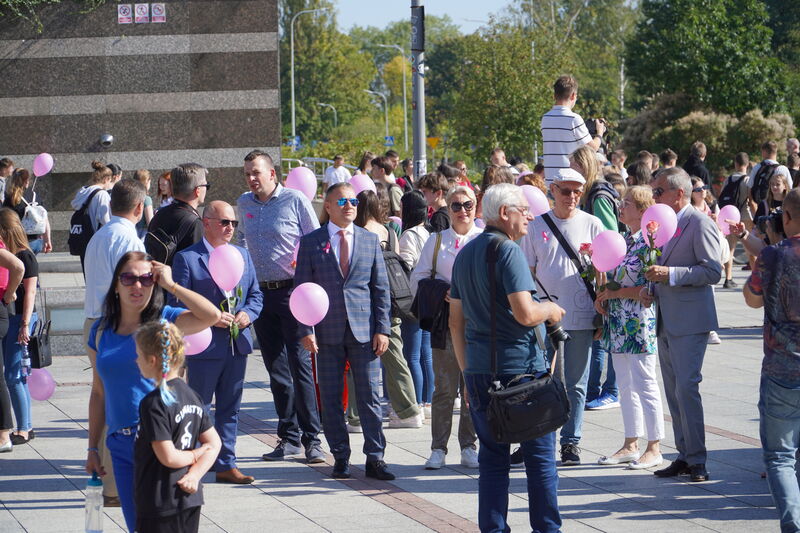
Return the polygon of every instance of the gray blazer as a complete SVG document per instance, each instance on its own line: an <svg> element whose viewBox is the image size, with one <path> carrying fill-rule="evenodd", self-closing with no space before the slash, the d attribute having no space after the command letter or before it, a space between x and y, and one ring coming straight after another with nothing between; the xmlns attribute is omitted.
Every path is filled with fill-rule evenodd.
<svg viewBox="0 0 800 533"><path fill-rule="evenodd" d="M702 333L717 329L718 325L713 291L712 286L721 280L720 243L715 224L709 217L690 206L678 224L679 234L671 239L665 246L657 264L675 268L675 286L670 286L666 283L659 283L656 287L656 296L658 308L658 327L659 333L665 329L668 334L678 336Z"/></svg>

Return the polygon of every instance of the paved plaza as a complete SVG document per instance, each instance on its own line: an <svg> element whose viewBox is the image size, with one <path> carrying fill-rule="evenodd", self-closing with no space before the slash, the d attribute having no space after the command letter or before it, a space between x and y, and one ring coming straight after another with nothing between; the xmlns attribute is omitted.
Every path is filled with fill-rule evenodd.
<svg viewBox="0 0 800 533"><path fill-rule="evenodd" d="M690 484L688 478L658 479L649 471L638 472L593 464L599 456L615 452L623 440L620 409L586 413L580 466L560 468L559 502L566 532L681 531L760 532L779 531L777 517L765 480L759 475L764 469L759 445L757 402L761 356L761 311L745 308L741 290L716 290L722 345L708 346L701 389L706 417L710 482ZM212 474L205 477L205 502L200 530L204 532L264 532L477 531L477 471L458 466L457 439L451 438L448 466L438 471L426 471L422 466L430 451L430 426L419 429L385 429L387 448L386 460L398 479L392 483L364 479L361 435L352 435L354 476L351 480L332 480L329 475L333 463L309 466L299 459L268 464L260 459L277 441L275 434L277 421L264 365L257 353L250 356L244 394L237 453L241 470L257 479L251 486L216 485ZM87 409L91 373L87 357L56 357L50 370L59 384L50 401L33 403L33 417L36 439L0 456L0 532L83 532L83 492L88 478L83 469L87 439ZM529 531L524 471L512 469L510 522L514 531ZM80 274L44 274L42 284L69 286L80 281ZM105 531L119 531L124 523L120 508L106 509ZM675 456L670 423L662 447L668 460ZM737 266L736 280L741 284L746 279Z"/></svg>

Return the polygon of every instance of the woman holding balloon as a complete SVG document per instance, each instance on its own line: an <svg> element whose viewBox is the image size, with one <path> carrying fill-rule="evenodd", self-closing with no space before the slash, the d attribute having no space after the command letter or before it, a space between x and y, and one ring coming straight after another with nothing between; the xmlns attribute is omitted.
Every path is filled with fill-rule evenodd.
<svg viewBox="0 0 800 533"><path fill-rule="evenodd" d="M667 226L652 222L642 229L642 220L646 210L654 204L652 190L645 186L634 186L628 189L620 208L620 218L631 230L626 254L624 245L620 244L622 258L609 261L619 265L611 271L606 288L598 293L595 305L596 310L606 317L603 338L603 342L612 355L619 390L625 437L622 447L612 455L601 457L597 462L602 465L614 465L629 463L628 469L645 469L660 465L663 461L659 444L664 435L663 409L656 371L657 344L656 333L656 312L654 306L643 304L640 300L641 289L647 283L644 273L649 263L655 260L649 239L659 231L668 231ZM600 265L614 246L599 246L593 241L593 264L602 271L610 265ZM649 441L643 454L639 452L638 439L644 436ZM614 232L614 237L622 241L621 237ZM602 232L594 241L608 232Z"/></svg>
<svg viewBox="0 0 800 533"><path fill-rule="evenodd" d="M186 334L194 334L215 324L220 318L220 311L206 298L177 284L172 278L170 267L154 261L144 252L128 252L118 261L105 302L102 316L91 328L88 344L88 351L93 369L93 380L89 403L89 445L87 449L86 472L105 475L107 466L113 468L122 509L129 530L133 531L136 523L133 493L133 448L139 417L139 403L144 396L154 389L154 382L142 376L136 362L135 332L144 323L162 318L174 323ZM104 424L109 427L106 442L112 458L112 465L101 464L98 448L99 440ZM165 306L163 302L163 292L160 288L168 291L189 308Z"/></svg>

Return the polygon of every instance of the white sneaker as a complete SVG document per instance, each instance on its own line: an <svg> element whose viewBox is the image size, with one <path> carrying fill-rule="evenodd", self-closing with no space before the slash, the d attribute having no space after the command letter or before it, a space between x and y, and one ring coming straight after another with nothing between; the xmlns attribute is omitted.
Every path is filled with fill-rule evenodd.
<svg viewBox="0 0 800 533"><path fill-rule="evenodd" d="M361 425L360 424L358 425L347 423L347 432L350 433L363 433L363 429Z"/></svg>
<svg viewBox="0 0 800 533"><path fill-rule="evenodd" d="M425 469L430 470L434 470L441 469L446 463L446 454L444 450L438 449L434 449L425 464Z"/></svg>
<svg viewBox="0 0 800 533"><path fill-rule="evenodd" d="M711 344L716 345L721 344L721 340L719 336L716 331L711 331L710 330L707 344Z"/></svg>
<svg viewBox="0 0 800 533"><path fill-rule="evenodd" d="M461 465L470 468L479 468L478 456L478 452L473 448L469 447L461 450Z"/></svg>
<svg viewBox="0 0 800 533"><path fill-rule="evenodd" d="M395 415L390 418L388 428L421 428L423 425L423 418L421 413L403 419L401 419Z"/></svg>
<svg viewBox="0 0 800 533"><path fill-rule="evenodd" d="M13 445L9 437L9 440L5 443L2 445L0 445L0 453L4 453L11 452L13 449Z"/></svg>
<svg viewBox="0 0 800 533"><path fill-rule="evenodd" d="M422 408L422 409L425 419L431 419L431 405L429 404L424 404Z"/></svg>

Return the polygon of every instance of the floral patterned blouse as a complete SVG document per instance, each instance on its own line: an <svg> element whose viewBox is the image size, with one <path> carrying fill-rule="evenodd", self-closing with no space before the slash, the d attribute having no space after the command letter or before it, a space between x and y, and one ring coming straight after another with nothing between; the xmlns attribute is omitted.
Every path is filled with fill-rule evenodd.
<svg viewBox="0 0 800 533"><path fill-rule="evenodd" d="M627 299L609 299L608 304L608 314L605 320L603 339L606 349L613 353L640 354L652 354L657 352L656 325L656 315L655 306L645 307L637 300ZM622 288L646 285L647 281L644 276L644 257L648 249L641 231L627 238L629 245L627 254L618 268L614 271L609 280L617 282Z"/></svg>

